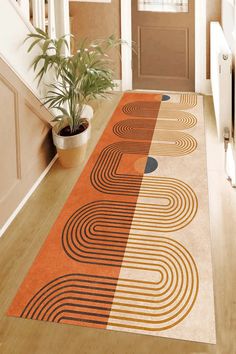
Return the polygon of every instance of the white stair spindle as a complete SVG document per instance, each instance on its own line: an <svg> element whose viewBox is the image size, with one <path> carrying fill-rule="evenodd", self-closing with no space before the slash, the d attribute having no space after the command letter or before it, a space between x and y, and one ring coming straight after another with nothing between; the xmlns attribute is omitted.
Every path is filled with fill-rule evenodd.
<svg viewBox="0 0 236 354"><path fill-rule="evenodd" d="M45 0L39 0L40 16L40 30L41 28L44 32L45 30L45 21L46 17L45 10Z"/></svg>
<svg viewBox="0 0 236 354"><path fill-rule="evenodd" d="M45 31L45 0L32 0L33 14L33 25L38 28L43 29L41 30Z"/></svg>
<svg viewBox="0 0 236 354"><path fill-rule="evenodd" d="M56 38L56 30L55 13L55 0L48 0L48 33L50 38Z"/></svg>
<svg viewBox="0 0 236 354"><path fill-rule="evenodd" d="M56 22L56 34L57 38L65 35L70 35L70 24L69 5L69 0L55 0L55 4ZM66 48L64 48L65 52L65 55L70 55L70 51ZM68 43L69 41L69 36L68 37Z"/></svg>

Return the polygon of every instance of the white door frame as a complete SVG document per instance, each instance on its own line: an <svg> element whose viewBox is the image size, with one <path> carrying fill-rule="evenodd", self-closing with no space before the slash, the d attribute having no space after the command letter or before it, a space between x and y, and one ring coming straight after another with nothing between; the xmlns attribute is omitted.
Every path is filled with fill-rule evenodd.
<svg viewBox="0 0 236 354"><path fill-rule="evenodd" d="M195 91L201 93L206 94L210 94L210 80L206 80L206 0L195 0ZM132 51L131 47L132 41L132 13L131 0L121 0L121 38L126 41L130 45L126 46L127 45L122 46L122 91L132 90Z"/></svg>

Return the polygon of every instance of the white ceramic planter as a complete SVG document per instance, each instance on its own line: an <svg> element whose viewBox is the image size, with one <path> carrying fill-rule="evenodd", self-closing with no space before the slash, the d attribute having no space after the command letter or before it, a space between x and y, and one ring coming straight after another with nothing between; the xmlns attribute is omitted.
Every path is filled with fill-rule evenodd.
<svg viewBox="0 0 236 354"><path fill-rule="evenodd" d="M91 125L87 119L88 127L82 133L72 136L63 136L59 135L59 129L63 129L61 125L57 124L54 126L52 132L54 145L56 146L59 158L61 165L65 168L69 168L79 166L85 157L87 145L89 139L91 134ZM66 122L64 126L67 126Z"/></svg>

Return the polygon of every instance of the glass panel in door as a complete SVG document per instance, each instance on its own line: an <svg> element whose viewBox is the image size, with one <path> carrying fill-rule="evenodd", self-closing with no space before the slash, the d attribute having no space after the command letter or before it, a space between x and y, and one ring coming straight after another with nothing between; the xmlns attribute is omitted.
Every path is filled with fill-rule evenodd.
<svg viewBox="0 0 236 354"><path fill-rule="evenodd" d="M182 12L188 12L188 0L138 0L138 11L142 11L161 12L177 12L175 13Z"/></svg>

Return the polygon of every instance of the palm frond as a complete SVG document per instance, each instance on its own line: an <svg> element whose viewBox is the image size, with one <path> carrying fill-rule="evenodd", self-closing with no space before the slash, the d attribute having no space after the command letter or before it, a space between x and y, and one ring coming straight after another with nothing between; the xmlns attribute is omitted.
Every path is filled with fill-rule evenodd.
<svg viewBox="0 0 236 354"><path fill-rule="evenodd" d="M58 39L50 39L47 33L40 29L36 29L36 33L29 33L26 39L32 41L28 49L28 53L35 47L40 48L40 54L35 57L32 66L39 84L49 70L53 70L55 81L51 82L44 100L43 104L49 108L61 111L54 119L54 121L61 121L66 118L72 131L76 130L81 121L84 103L96 98L104 98L110 96L115 86L113 81L114 73L112 66L112 61L109 54L110 50L119 48L123 43L121 39L116 39L113 34L106 39L100 39L90 42L87 38L80 40L78 45L73 55L67 57L63 54L65 48L69 49L69 44L73 37L67 35L63 36Z"/></svg>

